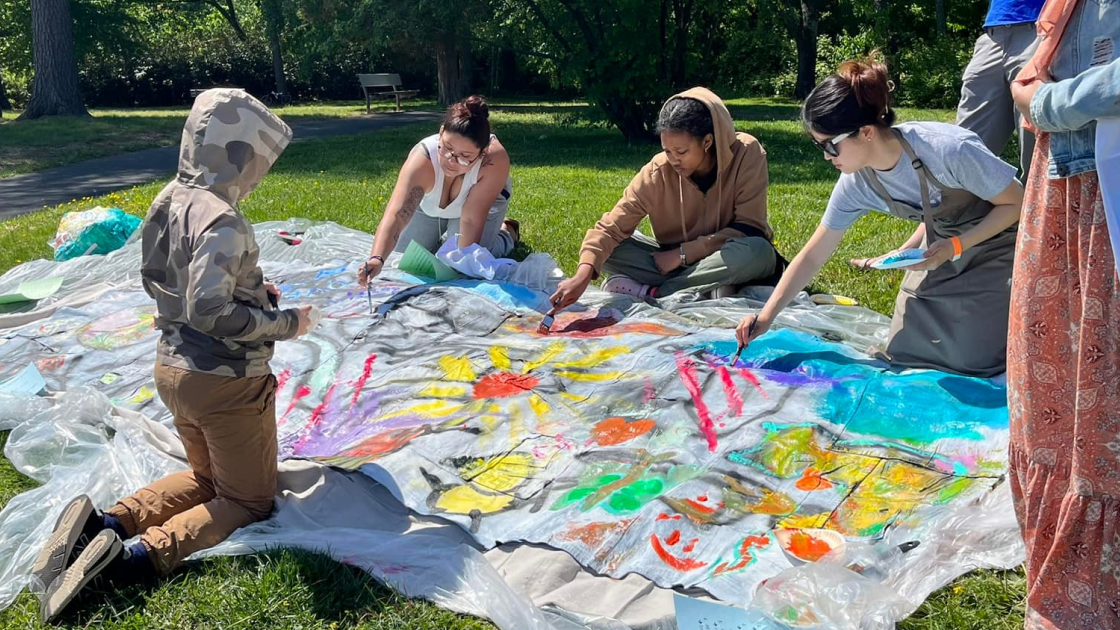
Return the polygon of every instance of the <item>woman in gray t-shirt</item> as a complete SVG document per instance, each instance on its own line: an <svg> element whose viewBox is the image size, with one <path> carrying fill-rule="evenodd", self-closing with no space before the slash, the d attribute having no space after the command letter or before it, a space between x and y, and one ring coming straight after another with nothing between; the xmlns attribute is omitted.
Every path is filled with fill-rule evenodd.
<svg viewBox="0 0 1120 630"><path fill-rule="evenodd" d="M791 264L760 314L744 318L736 333L743 346L767 330L777 315L820 270L837 248L847 228L870 209L918 222L916 232L897 250L925 247L924 261L908 269L897 301L885 358L898 366L929 368L973 376L995 376L1005 371L1010 278L1023 188L1015 178L1016 169L991 153L973 133L944 123L912 123L893 126L894 114L889 105L890 84L885 66L877 60L847 61L809 95L802 109L802 120L827 159L842 173L834 189L820 226Z"/></svg>

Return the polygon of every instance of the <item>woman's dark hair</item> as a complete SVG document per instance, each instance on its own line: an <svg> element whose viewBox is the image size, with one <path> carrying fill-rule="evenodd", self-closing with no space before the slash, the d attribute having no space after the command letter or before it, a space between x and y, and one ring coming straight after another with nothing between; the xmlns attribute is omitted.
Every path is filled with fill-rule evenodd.
<svg viewBox="0 0 1120 630"><path fill-rule="evenodd" d="M687 133L698 140L702 140L708 134L714 134L714 126L711 112L705 104L696 99L684 97L673 97L665 104L660 113L657 124L657 133L666 131Z"/></svg>
<svg viewBox="0 0 1120 630"><path fill-rule="evenodd" d="M801 115L804 126L809 130L824 134L842 134L869 125L889 127L895 123L895 113L890 105L890 94L894 86L888 75L888 70L877 49L864 59L846 61L840 65L836 74L830 75L813 90L803 104Z"/></svg>
<svg viewBox="0 0 1120 630"><path fill-rule="evenodd" d="M489 108L484 98L480 95L472 95L450 106L447 110L442 123L444 131L458 134L470 140L481 150L488 146L490 142Z"/></svg>

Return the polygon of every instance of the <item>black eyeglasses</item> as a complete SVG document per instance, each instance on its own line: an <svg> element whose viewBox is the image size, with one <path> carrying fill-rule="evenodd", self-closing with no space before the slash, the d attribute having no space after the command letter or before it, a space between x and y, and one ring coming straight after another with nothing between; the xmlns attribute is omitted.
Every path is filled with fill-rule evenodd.
<svg viewBox="0 0 1120 630"><path fill-rule="evenodd" d="M837 145L844 140L856 133L859 130L854 130L836 136L823 142L813 139L814 144L825 153L833 157L839 157L839 149Z"/></svg>

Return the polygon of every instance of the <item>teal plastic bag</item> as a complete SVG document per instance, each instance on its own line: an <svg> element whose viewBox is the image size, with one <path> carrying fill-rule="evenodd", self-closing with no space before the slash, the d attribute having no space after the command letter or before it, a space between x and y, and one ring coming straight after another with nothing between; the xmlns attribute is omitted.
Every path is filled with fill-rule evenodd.
<svg viewBox="0 0 1120 630"><path fill-rule="evenodd" d="M50 244L55 253L54 260L62 261L88 254L107 254L122 247L142 222L140 218L128 214L117 208L99 207L79 212L68 212L62 218L55 236Z"/></svg>

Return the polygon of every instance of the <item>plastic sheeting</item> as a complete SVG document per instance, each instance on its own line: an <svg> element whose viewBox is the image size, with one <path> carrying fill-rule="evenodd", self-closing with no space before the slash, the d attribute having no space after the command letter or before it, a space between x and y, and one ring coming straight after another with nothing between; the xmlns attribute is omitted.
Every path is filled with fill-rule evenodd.
<svg viewBox="0 0 1120 630"><path fill-rule="evenodd" d="M783 314L779 329L752 346L741 365L726 365L734 344L729 328L757 302L675 300L656 307L590 291L585 310L562 314L548 339L533 334L548 296L523 286L468 279L433 286L390 269L374 284L375 315L353 280L355 252L369 251L369 236L330 224L309 225L302 245L288 246L274 236L284 223L257 225L266 275L281 284L287 304L314 303L324 311L320 330L304 340L277 345L278 409L282 453L363 471L384 485L354 486L354 478L307 464L285 464L280 509L272 520L245 529L210 553L240 553L279 543L325 550L412 595L492 619L502 628L624 627L604 613L614 582L598 577L601 596L555 602L547 613L506 582L481 552L505 540L565 550L590 573L649 578L651 590L692 588L742 606L753 606L793 626L810 622L825 628L891 627L936 589L974 567L1014 567L1023 553L1002 476L1007 435L1006 409L1000 385L923 371L894 374L859 352L885 341L887 319L854 306L814 307L806 300ZM15 427L6 454L20 470L48 484L11 501L0 517L0 603L7 604L24 584L31 559L66 498L86 489L101 506L181 465L166 414L151 385L151 304L137 282L138 250L134 244L93 264L29 262L0 277L0 290L47 274L67 277L62 292L27 311L1 316L0 379L33 361L57 395L28 402L0 401L0 426ZM829 526L861 544L886 547L920 539L919 548L874 568L875 580L828 561L797 566L771 535L775 527ZM407 527L370 528L396 500L413 510ZM353 499L375 491L386 495L377 508ZM669 612L644 627L672 627Z"/></svg>

